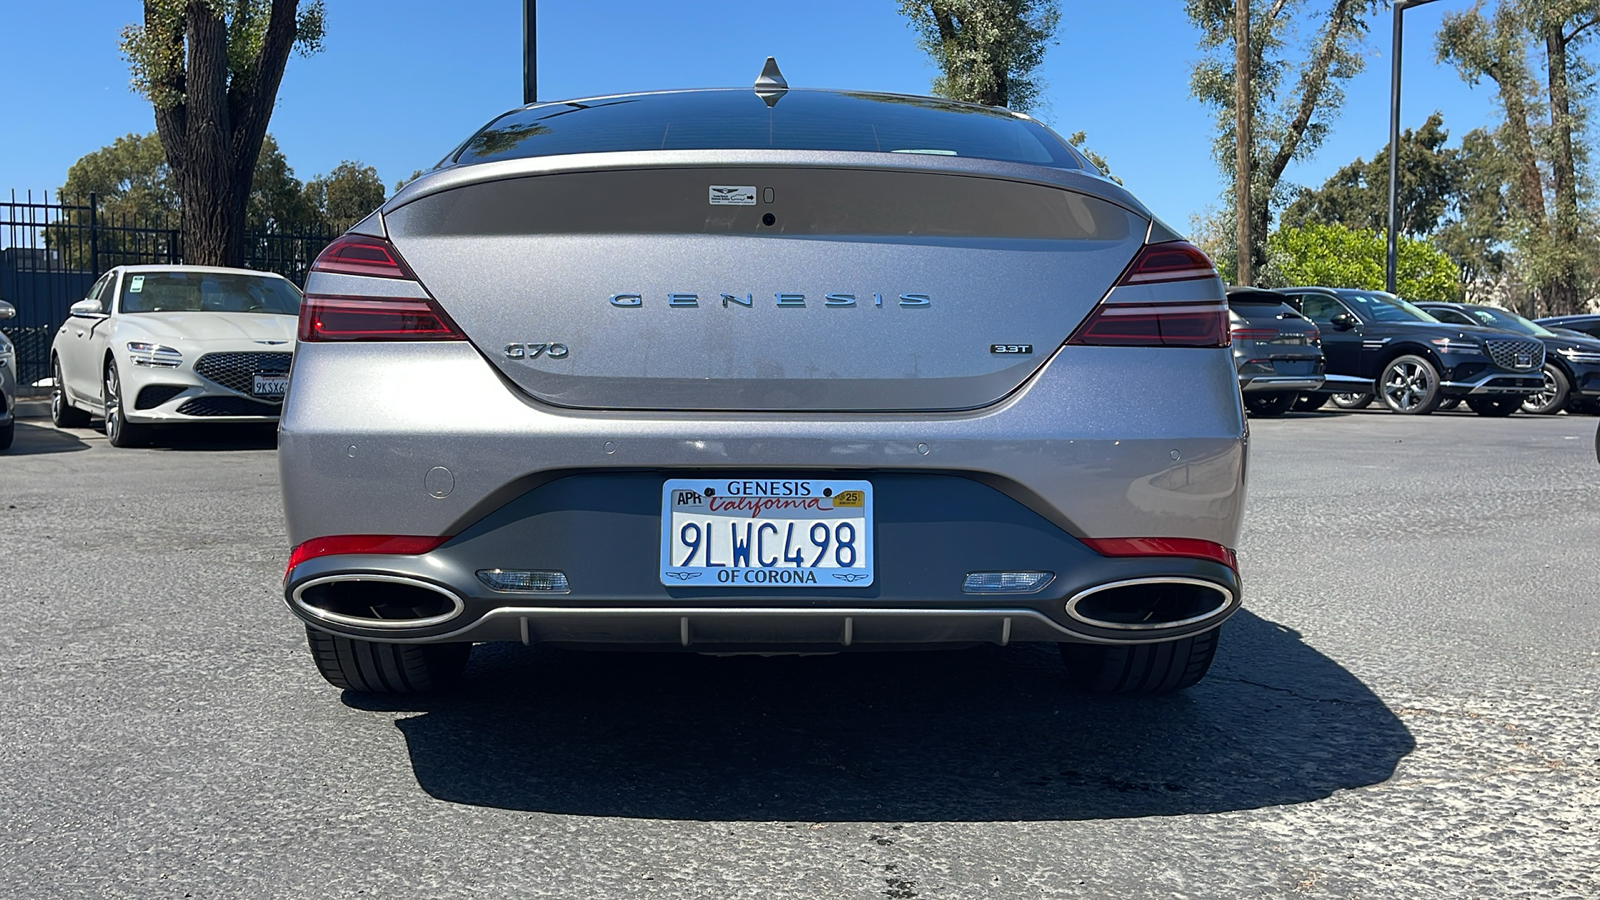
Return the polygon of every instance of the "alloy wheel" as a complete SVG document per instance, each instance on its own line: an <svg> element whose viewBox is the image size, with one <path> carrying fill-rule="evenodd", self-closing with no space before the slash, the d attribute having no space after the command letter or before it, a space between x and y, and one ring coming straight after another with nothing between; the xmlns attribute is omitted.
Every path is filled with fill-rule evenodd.
<svg viewBox="0 0 1600 900"><path fill-rule="evenodd" d="M120 380L115 364L107 367L104 383L105 429L108 440L115 445L119 443L123 426L120 393Z"/></svg>
<svg viewBox="0 0 1600 900"><path fill-rule="evenodd" d="M1383 391L1391 406L1401 411L1408 412L1415 410L1422 406L1432 389L1431 374L1421 363L1401 361L1391 365L1386 371L1383 386Z"/></svg>
<svg viewBox="0 0 1600 900"><path fill-rule="evenodd" d="M59 360L53 361L52 376L51 411L53 421L59 422L62 418L62 414L65 403L63 380Z"/></svg>

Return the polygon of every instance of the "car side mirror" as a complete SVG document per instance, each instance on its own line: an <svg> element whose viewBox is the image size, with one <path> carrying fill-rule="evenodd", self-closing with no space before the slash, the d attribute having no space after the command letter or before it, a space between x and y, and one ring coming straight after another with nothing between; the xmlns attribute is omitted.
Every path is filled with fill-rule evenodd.
<svg viewBox="0 0 1600 900"><path fill-rule="evenodd" d="M1347 312L1341 312L1331 317L1329 321L1336 329L1342 331L1351 329L1358 323L1354 316Z"/></svg>
<svg viewBox="0 0 1600 900"><path fill-rule="evenodd" d="M77 317L99 318L105 315L104 311L99 300L95 299L84 299L73 304L69 309L70 315Z"/></svg>
<svg viewBox="0 0 1600 900"><path fill-rule="evenodd" d="M11 304L4 301L0 301L0 320L10 319L16 316L16 308Z"/></svg>

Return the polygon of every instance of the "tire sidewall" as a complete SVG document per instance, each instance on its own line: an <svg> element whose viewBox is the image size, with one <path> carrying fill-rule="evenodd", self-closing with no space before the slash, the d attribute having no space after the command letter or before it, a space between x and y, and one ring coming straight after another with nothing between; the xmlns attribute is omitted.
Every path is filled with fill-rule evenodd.
<svg viewBox="0 0 1600 900"><path fill-rule="evenodd" d="M1532 395L1522 403L1521 410L1529 414L1542 415L1555 415L1567 406L1571 396L1570 380L1558 366L1547 362L1544 367L1543 375L1553 383L1554 389L1551 402L1545 406L1532 405Z"/></svg>

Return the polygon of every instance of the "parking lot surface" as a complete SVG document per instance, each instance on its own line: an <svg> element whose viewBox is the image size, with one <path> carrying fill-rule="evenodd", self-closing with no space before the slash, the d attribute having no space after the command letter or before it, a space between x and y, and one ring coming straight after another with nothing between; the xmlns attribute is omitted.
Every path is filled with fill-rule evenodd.
<svg viewBox="0 0 1600 900"><path fill-rule="evenodd" d="M1600 477L1591 418L1404 417L1369 411L1253 421L1250 498L1241 549L1247 607L1225 626L1217 664L1197 689L1158 699L1097 698L1070 691L1053 649L1039 646L788 658L581 653L501 645L478 647L462 692L414 701L343 695L318 678L278 588L286 552L271 431L196 432L154 449L113 450L99 433L23 421L0 469L0 873L10 896L93 897L1222 897L1600 896Z"/></svg>

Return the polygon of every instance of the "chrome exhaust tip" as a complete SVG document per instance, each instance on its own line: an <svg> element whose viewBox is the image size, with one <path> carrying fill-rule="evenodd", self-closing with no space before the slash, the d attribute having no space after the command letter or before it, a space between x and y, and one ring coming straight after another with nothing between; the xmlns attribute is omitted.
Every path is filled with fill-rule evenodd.
<svg viewBox="0 0 1600 900"><path fill-rule="evenodd" d="M1100 585L1078 593L1067 601L1065 611L1074 620L1100 628L1127 631L1154 631L1194 625L1222 615L1234 607L1235 593L1220 584L1199 579L1173 576L1134 579Z"/></svg>
<svg viewBox="0 0 1600 900"><path fill-rule="evenodd" d="M290 595L295 607L314 619L334 624L371 629L411 629L428 627L448 622L461 614L465 608L464 601L457 595L435 584L407 577L372 573L351 573L347 572L315 578L297 586Z"/></svg>

